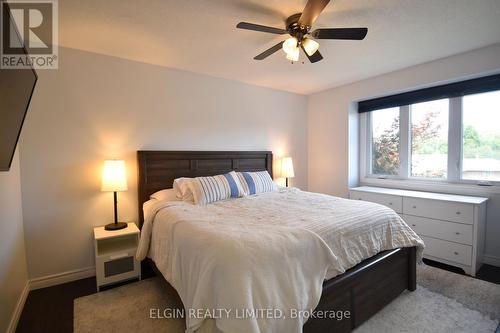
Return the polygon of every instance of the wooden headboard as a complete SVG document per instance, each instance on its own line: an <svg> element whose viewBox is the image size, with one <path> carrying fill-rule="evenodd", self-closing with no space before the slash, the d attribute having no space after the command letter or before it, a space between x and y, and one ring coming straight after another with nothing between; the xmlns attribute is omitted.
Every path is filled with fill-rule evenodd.
<svg viewBox="0 0 500 333"><path fill-rule="evenodd" d="M137 151L138 165L138 200L139 226L142 227L144 218L143 213L143 203L149 200L150 195L162 189L172 188L174 179L181 177L190 177L209 176L226 173L232 170L239 171L258 171L267 170L272 177L272 165L273 157L272 152L268 151Z"/></svg>

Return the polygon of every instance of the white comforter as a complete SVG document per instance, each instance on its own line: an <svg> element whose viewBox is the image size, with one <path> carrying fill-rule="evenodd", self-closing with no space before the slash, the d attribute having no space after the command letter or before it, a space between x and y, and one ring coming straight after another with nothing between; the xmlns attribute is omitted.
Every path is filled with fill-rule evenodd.
<svg viewBox="0 0 500 333"><path fill-rule="evenodd" d="M148 253L164 276L178 292L187 311L191 309L210 310L193 313L186 318L187 332L194 332L203 325L206 316L214 318L218 330L222 332L301 332L305 319L301 317L291 318L292 310L313 310L318 304L321 294L323 281L339 274L381 251L401 247L418 246L417 256L420 261L424 243L402 220L395 212L383 206L367 202L350 200L292 189L282 189L277 192L219 202L205 206L197 206L183 202L156 202L145 217L137 257L141 261ZM244 313L245 309L256 311L252 313Z"/></svg>

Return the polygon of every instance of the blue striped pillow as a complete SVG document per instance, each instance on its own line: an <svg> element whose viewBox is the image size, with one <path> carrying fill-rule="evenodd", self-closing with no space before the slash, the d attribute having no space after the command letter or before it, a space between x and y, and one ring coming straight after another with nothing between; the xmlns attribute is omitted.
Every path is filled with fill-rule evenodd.
<svg viewBox="0 0 500 333"><path fill-rule="evenodd" d="M202 205L226 199L242 197L244 193L242 186L235 172L233 171L230 173L208 177L196 177L189 182L189 186L194 196L194 200L195 204Z"/></svg>
<svg viewBox="0 0 500 333"><path fill-rule="evenodd" d="M276 191L277 187L273 181L268 171L262 171L258 172L238 172L237 174L244 191L245 195L251 195L265 192L269 192Z"/></svg>

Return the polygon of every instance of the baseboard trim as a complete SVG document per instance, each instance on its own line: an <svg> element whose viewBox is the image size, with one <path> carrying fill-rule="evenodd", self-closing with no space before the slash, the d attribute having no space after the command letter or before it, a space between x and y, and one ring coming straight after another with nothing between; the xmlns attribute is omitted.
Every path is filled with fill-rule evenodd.
<svg viewBox="0 0 500 333"><path fill-rule="evenodd" d="M7 333L15 333L21 314L23 309L30 290L30 282L31 281L27 280L25 285L19 298L14 312L11 318L7 331Z"/></svg>
<svg viewBox="0 0 500 333"><path fill-rule="evenodd" d="M81 279L90 277L95 276L95 266L84 268L55 274L36 278L30 280L30 289L33 290L57 285Z"/></svg>
<svg viewBox="0 0 500 333"><path fill-rule="evenodd" d="M483 263L491 265L498 267L500 267L500 257L489 255L484 255L483 259Z"/></svg>

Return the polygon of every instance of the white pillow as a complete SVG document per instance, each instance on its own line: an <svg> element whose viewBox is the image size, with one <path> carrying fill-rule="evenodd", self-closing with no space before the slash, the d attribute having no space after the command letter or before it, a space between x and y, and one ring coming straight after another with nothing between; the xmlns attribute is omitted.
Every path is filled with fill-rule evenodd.
<svg viewBox="0 0 500 333"><path fill-rule="evenodd" d="M267 171L261 171L257 172L238 172L237 175L243 188L245 195L252 195L265 192L270 192L277 191L277 187L276 185Z"/></svg>
<svg viewBox="0 0 500 333"><path fill-rule="evenodd" d="M149 197L152 199L154 199L162 201L178 201L179 199L177 198L176 191L173 189L165 189L156 192Z"/></svg>
<svg viewBox="0 0 500 333"><path fill-rule="evenodd" d="M235 172L232 171L226 174L207 177L198 177L191 180L188 184L194 196L194 203L198 205L205 205L214 202L231 198L243 197L244 193L242 186Z"/></svg>
<svg viewBox="0 0 500 333"><path fill-rule="evenodd" d="M195 178L193 178L182 177L174 180L173 187L176 193L178 199L180 200L193 202L194 201L194 197L192 191L188 185L190 181Z"/></svg>

